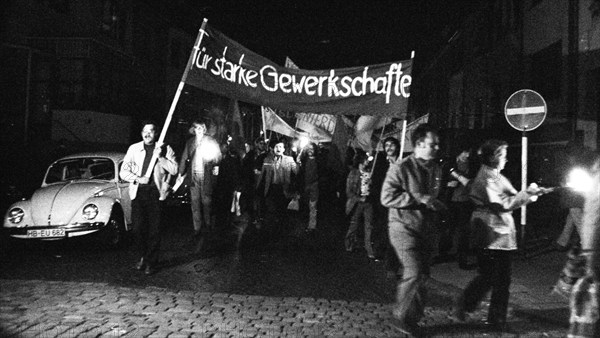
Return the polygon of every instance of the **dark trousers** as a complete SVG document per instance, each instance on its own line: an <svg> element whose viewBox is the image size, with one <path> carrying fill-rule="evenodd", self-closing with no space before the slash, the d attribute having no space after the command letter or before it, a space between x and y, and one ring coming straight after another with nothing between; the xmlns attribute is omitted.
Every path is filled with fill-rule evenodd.
<svg viewBox="0 0 600 338"><path fill-rule="evenodd" d="M265 205L266 209L265 222L267 226L273 234L283 234L285 231L287 221L283 221L287 214L287 203L289 202L284 193L283 185L275 184L271 184L269 188L268 192L265 198Z"/></svg>
<svg viewBox="0 0 600 338"><path fill-rule="evenodd" d="M137 247L141 256L148 265L156 265L158 262L161 237L161 206L159 200L159 191L154 187L152 188L143 188L139 189L136 197L132 202L132 219L134 234L135 234Z"/></svg>
<svg viewBox="0 0 600 338"><path fill-rule="evenodd" d="M264 188L263 188L253 192L254 195L252 203L253 213L251 218L254 222L256 220L261 222L264 220L266 207L265 204L265 198L263 194Z"/></svg>
<svg viewBox="0 0 600 338"><path fill-rule="evenodd" d="M466 264L468 256L471 254L470 240L471 236L470 225L470 220L473 209L472 203L468 202L452 202L451 207L455 210L454 221L458 230L457 257L459 264Z"/></svg>
<svg viewBox="0 0 600 338"><path fill-rule="evenodd" d="M478 254L478 275L471 281L463 292L459 304L465 311L470 312L474 311L487 293L491 290L491 298L488 315L488 321L498 323L502 323L506 321L508 303L511 280L512 251L498 250L481 250Z"/></svg>
<svg viewBox="0 0 600 338"><path fill-rule="evenodd" d="M358 201L350 216L350 224L345 237L345 247L347 251L352 251L357 244L357 236L358 228L362 220L364 224L364 247L369 257L374 255L372 246L371 237L373 226L373 206L371 202L366 202Z"/></svg>
<svg viewBox="0 0 600 338"><path fill-rule="evenodd" d="M384 266L387 272L392 273L397 276L401 275L401 267L396 252L389 239L388 216L388 209L378 204L376 204L374 216L376 221L375 222L377 228L378 228L376 240L377 244L375 248L379 255L383 257Z"/></svg>
<svg viewBox="0 0 600 338"><path fill-rule="evenodd" d="M384 264L386 271L394 274L399 277L402 273L401 265L397 256L396 252L388 238L386 245L384 253Z"/></svg>
<svg viewBox="0 0 600 338"><path fill-rule="evenodd" d="M191 206L194 230L194 235L203 235L210 232L215 224L212 224L212 193L203 191L202 183L195 183L190 186Z"/></svg>
<svg viewBox="0 0 600 338"><path fill-rule="evenodd" d="M470 250L469 246L470 238L470 219L472 211L471 203L467 202L450 202L450 211L448 219L442 225L440 230L439 251L440 256L446 256L451 252L455 244L455 239L457 236L456 245L456 251L459 262L465 263Z"/></svg>

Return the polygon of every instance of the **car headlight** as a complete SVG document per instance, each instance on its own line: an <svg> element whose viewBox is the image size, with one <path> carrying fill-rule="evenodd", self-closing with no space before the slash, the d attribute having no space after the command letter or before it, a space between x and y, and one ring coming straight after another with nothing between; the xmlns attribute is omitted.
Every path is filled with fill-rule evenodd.
<svg viewBox="0 0 600 338"><path fill-rule="evenodd" d="M91 220L95 218L98 214L98 207L94 204L89 204L84 207L82 212L83 216L83 218L87 220Z"/></svg>
<svg viewBox="0 0 600 338"><path fill-rule="evenodd" d="M10 223L16 224L20 223L23 219L24 215L24 213L23 209L19 208L14 208L10 210L8 214L8 219Z"/></svg>

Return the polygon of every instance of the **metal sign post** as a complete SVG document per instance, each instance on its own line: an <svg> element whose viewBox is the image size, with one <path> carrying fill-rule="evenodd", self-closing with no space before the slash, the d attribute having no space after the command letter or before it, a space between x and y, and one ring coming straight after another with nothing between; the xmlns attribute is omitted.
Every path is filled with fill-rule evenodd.
<svg viewBox="0 0 600 338"><path fill-rule="evenodd" d="M521 182L521 189L524 190L527 188L527 169L528 165L527 160L528 156L527 152L528 146L527 132L535 129L541 125L545 119L547 110L546 102L540 94L532 90L526 89L522 89L512 94L507 101L505 105L505 116L509 124L516 129L522 131ZM526 222L526 206L521 207L521 243L524 243Z"/></svg>
<svg viewBox="0 0 600 338"><path fill-rule="evenodd" d="M527 189L528 164L528 144L527 131L524 129L522 132L522 144L521 151L522 149L521 164L522 162L521 169L521 190ZM521 207L521 215L520 222L523 226L522 236L521 240L523 241L525 232L524 227L526 223L526 205Z"/></svg>

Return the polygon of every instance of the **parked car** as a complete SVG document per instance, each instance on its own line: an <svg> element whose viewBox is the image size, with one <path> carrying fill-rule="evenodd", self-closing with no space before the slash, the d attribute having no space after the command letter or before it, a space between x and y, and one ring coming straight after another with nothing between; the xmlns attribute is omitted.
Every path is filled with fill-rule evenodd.
<svg viewBox="0 0 600 338"><path fill-rule="evenodd" d="M40 188L35 191L30 199L24 199L12 204L7 210L3 223L5 233L12 238L27 240L57 240L88 235L99 232L100 239L112 247L122 244L126 233L131 230L131 202L128 189L129 183L119 179L118 173L124 157L124 153L114 152L94 152L66 156L52 163L47 170Z"/></svg>

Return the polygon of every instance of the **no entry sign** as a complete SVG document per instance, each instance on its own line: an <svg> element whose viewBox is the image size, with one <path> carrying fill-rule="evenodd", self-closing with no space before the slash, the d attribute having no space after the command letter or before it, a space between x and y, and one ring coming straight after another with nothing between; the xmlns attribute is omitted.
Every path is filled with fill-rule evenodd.
<svg viewBox="0 0 600 338"><path fill-rule="evenodd" d="M509 124L514 128L521 131L530 131L535 129L540 126L545 119L547 110L546 103L542 96L538 93L532 90L526 89L522 89L512 94L507 101L505 107L505 116Z"/></svg>

